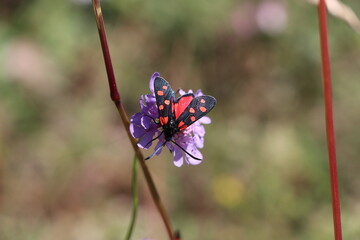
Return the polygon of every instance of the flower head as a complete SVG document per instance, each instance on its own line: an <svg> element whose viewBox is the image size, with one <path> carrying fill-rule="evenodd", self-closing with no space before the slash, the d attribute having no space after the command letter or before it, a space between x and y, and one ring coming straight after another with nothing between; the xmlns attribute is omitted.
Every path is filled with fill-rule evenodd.
<svg viewBox="0 0 360 240"><path fill-rule="evenodd" d="M155 147L156 156L160 154L164 145L172 152L174 159L174 165L178 167L182 166L185 160L186 164L196 165L201 163L202 155L198 149L204 148L204 143L205 129L203 125L211 123L210 117L204 116L185 129L174 134L171 141L166 141L164 136L162 127L158 120L159 118L159 114L154 93L154 80L161 75L156 72L151 76L149 87L153 94L142 95L140 98L140 106L141 112L135 113L131 118L130 130L133 137L139 139L138 145L140 148L147 149L152 145L153 139L159 140L158 141ZM185 94L193 93L191 89L187 92L180 89L179 93L181 96ZM194 92L195 97L204 95L199 89L195 94ZM187 152L186 154L183 150Z"/></svg>

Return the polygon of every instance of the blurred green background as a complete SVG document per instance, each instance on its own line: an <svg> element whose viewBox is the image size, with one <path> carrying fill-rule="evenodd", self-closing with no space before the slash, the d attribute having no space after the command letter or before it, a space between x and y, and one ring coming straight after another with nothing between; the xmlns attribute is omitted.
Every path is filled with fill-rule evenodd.
<svg viewBox="0 0 360 240"><path fill-rule="evenodd" d="M253 240L282 239L309 240L333 239L332 215L325 134L318 31L317 8L305 1L268 0L262 1L211 0L183 1L165 0L107 0L102 4L114 66L123 102L130 116L139 110L138 101L140 95L148 93L148 81L153 72L158 71L171 83L174 89L202 89L205 93L216 97L219 105L210 113L213 123L208 125L202 165L177 168L172 164L172 156L167 151L147 162L175 227L181 230L184 240L236 240L240 239ZM87 0L2 0L0 6L0 240L46 239L57 240L108 240L123 239L131 212L131 194L130 183L133 152L115 108L109 98L104 65L91 3ZM360 235L360 110L360 36L344 22L330 16L329 23L335 120L344 239L358 239ZM139 188L139 216L133 240L148 237L159 240L168 239L165 230L140 171ZM360 2L346 0L356 13L360 13ZM149 156L150 150L143 153Z"/></svg>

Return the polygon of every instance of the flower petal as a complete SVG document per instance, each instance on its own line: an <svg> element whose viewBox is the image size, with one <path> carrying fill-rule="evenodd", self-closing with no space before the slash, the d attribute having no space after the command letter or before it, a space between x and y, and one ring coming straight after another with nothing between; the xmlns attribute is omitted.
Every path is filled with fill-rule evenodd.
<svg viewBox="0 0 360 240"><path fill-rule="evenodd" d="M193 129L193 133L194 135L198 135L202 137L204 136L206 132L204 126L203 126L199 124L200 125L195 126Z"/></svg>
<svg viewBox="0 0 360 240"><path fill-rule="evenodd" d="M152 94L147 94L143 97L145 97L145 100L148 106L153 104L156 104L156 99L154 95Z"/></svg>
<svg viewBox="0 0 360 240"><path fill-rule="evenodd" d="M173 152L174 160L174 165L178 167L181 167L182 166L184 161L183 154L182 150L178 147L175 147Z"/></svg>
<svg viewBox="0 0 360 240"><path fill-rule="evenodd" d="M138 143L137 145L141 148L146 149L148 149L152 144L152 142L151 141L157 130L155 129L156 130L149 131L144 135Z"/></svg>
<svg viewBox="0 0 360 240"><path fill-rule="evenodd" d="M159 77L161 75L157 72L155 72L150 79L149 88L153 93L154 91L154 80L157 78L155 77Z"/></svg>
<svg viewBox="0 0 360 240"><path fill-rule="evenodd" d="M155 97L151 94L146 94L148 95L143 95L141 99L140 100L140 105L141 111L142 113L151 117L155 119L156 118L158 117L158 111L156 105L156 101Z"/></svg>
<svg viewBox="0 0 360 240"><path fill-rule="evenodd" d="M146 129L149 129L151 125L152 121L152 119L146 116L143 116L141 119L141 126Z"/></svg>
<svg viewBox="0 0 360 240"><path fill-rule="evenodd" d="M202 159L203 157L201 153L197 148L192 146L193 147L191 147L187 149L185 149L195 157L198 157L196 158ZM203 161L195 159L191 157L187 154L186 155L186 160L188 161L185 161L189 164L193 165L197 165L201 163Z"/></svg>
<svg viewBox="0 0 360 240"><path fill-rule="evenodd" d="M154 106L151 106L148 110L149 117L150 116L152 116L154 119L159 118L159 113L157 108L155 104Z"/></svg>
<svg viewBox="0 0 360 240"><path fill-rule="evenodd" d="M200 123L205 124L210 124L211 123L211 119L209 117L205 116L201 118L197 121Z"/></svg>
<svg viewBox="0 0 360 240"><path fill-rule="evenodd" d="M203 148L204 146L204 138L199 136L200 135L194 135L193 140L194 138L194 142L197 148Z"/></svg>
<svg viewBox="0 0 360 240"><path fill-rule="evenodd" d="M181 89L178 90L180 91L178 91L181 96L187 93L183 90Z"/></svg>
<svg viewBox="0 0 360 240"><path fill-rule="evenodd" d="M160 137L158 142L156 146L155 147L154 151L159 151L155 154L158 155L162 152L162 150L165 140L164 139L160 139L162 138ZM157 149L161 148L162 149L158 150Z"/></svg>
<svg viewBox="0 0 360 240"><path fill-rule="evenodd" d="M130 125L130 131L131 133L134 138L141 138L146 132L146 130L144 128L137 125L133 123L131 124Z"/></svg>
<svg viewBox="0 0 360 240"><path fill-rule="evenodd" d="M191 165L198 165L203 162L201 161L203 160L200 160L194 159L188 156L187 159L187 163Z"/></svg>
<svg viewBox="0 0 360 240"><path fill-rule="evenodd" d="M200 89L194 94L195 96L196 97L204 95L201 89Z"/></svg>
<svg viewBox="0 0 360 240"><path fill-rule="evenodd" d="M174 146L171 142L167 142L166 145L167 148L172 152L173 152L175 147Z"/></svg>
<svg viewBox="0 0 360 240"><path fill-rule="evenodd" d="M141 123L141 119L143 116L143 114L139 112L140 113L136 113L131 117L130 122L136 124L136 125L140 125Z"/></svg>

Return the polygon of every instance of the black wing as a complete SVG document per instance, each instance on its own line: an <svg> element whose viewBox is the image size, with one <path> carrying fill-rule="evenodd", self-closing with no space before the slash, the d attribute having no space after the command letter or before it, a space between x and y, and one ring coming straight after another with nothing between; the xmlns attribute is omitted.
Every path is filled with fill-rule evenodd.
<svg viewBox="0 0 360 240"><path fill-rule="evenodd" d="M211 111L216 104L216 100L215 98L211 96L210 96L205 95L194 98L178 118L176 119L178 124L179 130L181 131L185 129L192 124Z"/></svg>
<svg viewBox="0 0 360 240"><path fill-rule="evenodd" d="M161 125L163 125L167 124L170 119L170 118L174 118L174 103L175 95L169 83L164 79L160 77L157 77L154 81L154 88L156 100L156 102L158 109L159 114L159 118Z"/></svg>

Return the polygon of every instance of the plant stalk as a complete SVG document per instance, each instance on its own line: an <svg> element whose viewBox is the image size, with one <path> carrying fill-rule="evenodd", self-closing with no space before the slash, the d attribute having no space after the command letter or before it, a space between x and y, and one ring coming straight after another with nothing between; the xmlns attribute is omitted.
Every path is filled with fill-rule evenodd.
<svg viewBox="0 0 360 240"><path fill-rule="evenodd" d="M324 95L325 113L326 127L327 139L328 153L330 176L331 184L332 200L333 216L334 230L335 240L342 240L341 216L339 195L337 170L336 149L334 129L332 98L331 73L330 65L329 50L328 48L327 13L325 0L319 0L318 11L319 22L320 40L321 50L322 68Z"/></svg>
<svg viewBox="0 0 360 240"><path fill-rule="evenodd" d="M126 240L130 240L132 235L133 230L135 225L137 214L138 204L138 200L137 181L137 177L138 161L136 156L135 154L133 162L132 175L131 187L132 191L132 214L130 222L127 233L125 239Z"/></svg>
<svg viewBox="0 0 360 240"><path fill-rule="evenodd" d="M118 111L129 139L131 143L141 167L143 172L152 197L157 208L161 216L167 231L170 240L174 240L174 236L169 218L165 209L161 201L160 197L150 173L145 162L141 151L137 145L137 142L132 136L129 129L130 123L125 110L122 104L119 92L117 87L108 45L106 35L104 22L100 2L100 0L92 0L95 16L99 34L100 41L104 58L105 65L109 84L111 98L115 105Z"/></svg>

